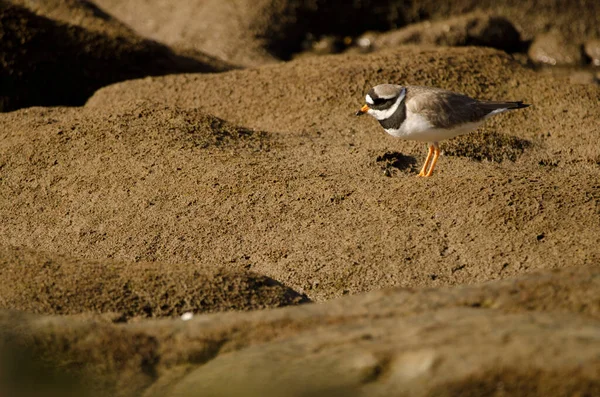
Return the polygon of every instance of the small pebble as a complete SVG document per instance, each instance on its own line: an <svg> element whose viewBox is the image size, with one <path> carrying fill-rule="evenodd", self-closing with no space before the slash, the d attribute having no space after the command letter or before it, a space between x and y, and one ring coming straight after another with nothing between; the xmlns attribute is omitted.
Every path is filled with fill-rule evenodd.
<svg viewBox="0 0 600 397"><path fill-rule="evenodd" d="M356 46L359 48L360 52L365 53L371 52L374 48L374 36L372 35L366 34L356 40Z"/></svg>
<svg viewBox="0 0 600 397"><path fill-rule="evenodd" d="M587 41L584 45L584 50L587 56L591 59L591 63L595 66L600 66L600 39L594 39Z"/></svg>

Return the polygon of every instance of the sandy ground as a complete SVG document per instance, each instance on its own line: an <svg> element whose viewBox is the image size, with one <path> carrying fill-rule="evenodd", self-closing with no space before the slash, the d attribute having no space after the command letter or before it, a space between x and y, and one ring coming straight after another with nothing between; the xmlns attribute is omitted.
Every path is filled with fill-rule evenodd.
<svg viewBox="0 0 600 397"><path fill-rule="evenodd" d="M433 11L425 1L420 14L390 2L369 3L373 11L357 31L314 25L310 33L299 21L329 14L335 2L262 1L249 12L247 3L193 2L179 10L149 1L136 15L128 6L99 0L100 9L87 2L57 1L34 5L17 0L1 5L3 77L9 84L1 92L0 124L0 304L5 356L0 394L27 395L26 377L46 376L57 381L49 393L64 393L63 384L75 395L358 395L443 396L474 395L594 395L600 393L600 294L598 270L600 259L600 88L595 84L571 84L569 79L535 71L524 59L532 37L556 29L577 43L598 37L597 25L567 6L557 19L555 6L541 0L528 26L526 14L516 16L514 3L482 4L476 13ZM432 178L415 177L426 153L426 145L388 137L374 119L354 117L370 87L383 82L439 86L488 100L522 100L533 106L494 117L475 133L441 143L444 153ZM291 57L307 34L363 34L394 8L398 14L368 53L352 47L346 53L316 56L311 51ZM170 29L189 27L175 39L159 29L143 30L148 14L168 19ZM227 28L231 13L248 18L226 37L208 36ZM419 22L430 17L435 23L422 22L394 32L393 23ZM491 32L495 20L501 14L504 30ZM344 9L351 21L362 7ZM48 56L39 46L47 46L63 56ZM485 42L508 51L471 46ZM183 313L195 313L191 322L179 319Z"/></svg>

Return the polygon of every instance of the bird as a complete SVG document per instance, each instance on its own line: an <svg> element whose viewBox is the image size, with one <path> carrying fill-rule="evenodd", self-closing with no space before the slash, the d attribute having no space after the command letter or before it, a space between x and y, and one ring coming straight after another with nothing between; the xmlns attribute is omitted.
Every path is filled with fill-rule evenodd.
<svg viewBox="0 0 600 397"><path fill-rule="evenodd" d="M389 84L381 84L371 88L366 95L366 103L355 115L369 114L378 120L380 124L388 134L401 139L428 142L428 152L425 162L418 175L420 177L431 177L440 154L439 142L448 139L474 131L487 119L495 115L509 110L526 108L531 105L518 101L483 101L472 98L466 95L435 87Z"/></svg>

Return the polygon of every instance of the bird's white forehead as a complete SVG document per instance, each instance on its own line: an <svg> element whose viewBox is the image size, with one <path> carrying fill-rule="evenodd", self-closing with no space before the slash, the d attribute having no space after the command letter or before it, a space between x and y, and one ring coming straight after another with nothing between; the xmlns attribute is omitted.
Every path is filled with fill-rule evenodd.
<svg viewBox="0 0 600 397"><path fill-rule="evenodd" d="M370 95L367 94L366 96L366 100L367 104L372 105L374 104L374 102Z"/></svg>

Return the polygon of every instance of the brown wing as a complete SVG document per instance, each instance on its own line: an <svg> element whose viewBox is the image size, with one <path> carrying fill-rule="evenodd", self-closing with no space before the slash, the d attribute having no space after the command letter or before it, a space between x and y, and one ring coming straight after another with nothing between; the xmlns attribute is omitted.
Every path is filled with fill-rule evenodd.
<svg viewBox="0 0 600 397"><path fill-rule="evenodd" d="M451 128L469 122L475 122L481 120L495 110L504 109L515 109L524 108L530 106L520 101L515 102L503 101L479 101L468 96L461 94L441 89L436 88L413 86L407 87L406 106L409 111L419 113L431 120L433 124L441 128Z"/></svg>
<svg viewBox="0 0 600 397"><path fill-rule="evenodd" d="M413 113L418 113L429 119L434 125L440 128L451 128L469 122L479 121L492 111L478 106L478 101L465 95L456 93L449 91L435 88L410 86L407 90L406 108Z"/></svg>

